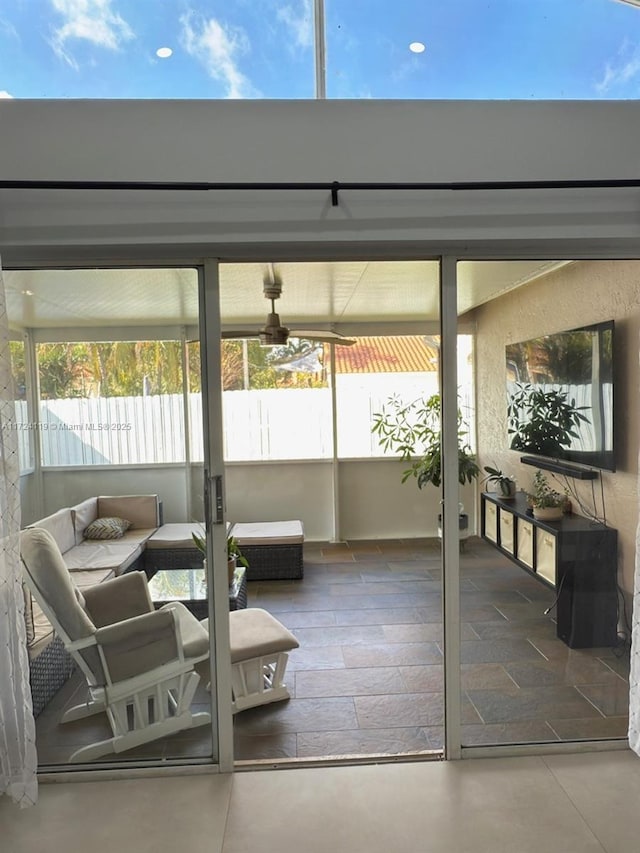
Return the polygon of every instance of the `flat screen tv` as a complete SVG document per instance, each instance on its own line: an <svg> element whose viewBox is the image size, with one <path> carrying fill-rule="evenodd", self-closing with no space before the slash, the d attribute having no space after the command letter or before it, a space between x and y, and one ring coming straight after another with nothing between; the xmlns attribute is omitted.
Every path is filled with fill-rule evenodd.
<svg viewBox="0 0 640 853"><path fill-rule="evenodd" d="M546 335L506 346L508 413L508 442L510 448L538 457L613 471L615 467L613 428L614 410L613 390L614 324L613 320Z"/></svg>

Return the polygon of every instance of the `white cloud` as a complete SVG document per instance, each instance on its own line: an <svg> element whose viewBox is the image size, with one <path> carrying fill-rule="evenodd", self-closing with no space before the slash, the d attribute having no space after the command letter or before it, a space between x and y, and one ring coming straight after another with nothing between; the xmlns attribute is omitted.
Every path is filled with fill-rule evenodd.
<svg viewBox="0 0 640 853"><path fill-rule="evenodd" d="M135 37L132 30L124 19L111 8L113 0L50 0L54 10L62 16L63 22L61 26L54 30L51 45L56 54L77 69L78 63L67 50L66 45L69 40L86 40L98 46L112 50L118 50L123 42Z"/></svg>
<svg viewBox="0 0 640 853"><path fill-rule="evenodd" d="M12 23L7 20L0 18L0 31L5 35L15 39L19 41L19 35L15 27Z"/></svg>
<svg viewBox="0 0 640 853"><path fill-rule="evenodd" d="M640 47L632 45L629 41L625 40L614 59L606 63L602 79L595 85L595 89L599 94L603 95L613 88L627 83L640 75Z"/></svg>
<svg viewBox="0 0 640 853"><path fill-rule="evenodd" d="M290 4L280 7L277 11L277 18L285 24L292 33L297 46L307 48L313 46L313 38L314 32L312 6L312 0L298 0L297 7Z"/></svg>
<svg viewBox="0 0 640 853"><path fill-rule="evenodd" d="M0 99L12 99L15 97L8 92L9 91L4 90L0 90Z"/></svg>
<svg viewBox="0 0 640 853"><path fill-rule="evenodd" d="M207 19L192 12L182 16L180 21L183 28L181 41L186 51L201 63L212 78L223 83L226 88L226 98L242 98L258 94L248 79L239 69L238 58L248 52L250 45L246 34L242 29L224 25L213 18Z"/></svg>

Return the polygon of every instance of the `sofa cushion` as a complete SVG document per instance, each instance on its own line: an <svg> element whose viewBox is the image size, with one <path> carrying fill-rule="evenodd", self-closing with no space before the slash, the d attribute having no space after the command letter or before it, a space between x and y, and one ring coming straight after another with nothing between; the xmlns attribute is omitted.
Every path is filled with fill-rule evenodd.
<svg viewBox="0 0 640 853"><path fill-rule="evenodd" d="M75 537L75 544L80 545L85 538L84 533L85 529L98 517L98 501L96 497L92 497L71 508Z"/></svg>
<svg viewBox="0 0 640 853"><path fill-rule="evenodd" d="M243 522L235 523L231 529L231 534L237 541L240 547L252 545L301 544L304 540L304 532L302 522L298 520L289 520L285 521L261 522Z"/></svg>
<svg viewBox="0 0 640 853"><path fill-rule="evenodd" d="M77 588L80 592L89 587L100 583L106 580L113 578L115 575L113 569L105 569L74 570L72 575L73 581Z"/></svg>
<svg viewBox="0 0 640 853"><path fill-rule="evenodd" d="M75 547L64 554L64 560L70 572L111 569L115 574L120 574L142 554L142 546L137 542L111 541L96 541L86 540L83 544Z"/></svg>
<svg viewBox="0 0 640 853"><path fill-rule="evenodd" d="M196 546L192 537L192 533L203 535L203 525L198 522L190 523L170 523L164 524L155 531L146 544L149 549L194 549Z"/></svg>
<svg viewBox="0 0 640 853"><path fill-rule="evenodd" d="M120 539L131 526L131 522L125 519L117 517L100 517L87 526L84 532L85 539L92 540L113 540Z"/></svg>
<svg viewBox="0 0 640 853"><path fill-rule="evenodd" d="M125 518L130 521L133 529L142 528L154 528L159 526L159 504L157 495L127 495L123 496L98 496L98 517L116 517Z"/></svg>
<svg viewBox="0 0 640 853"><path fill-rule="evenodd" d="M75 536L73 524L72 515L70 508L64 508L34 523L31 527L35 527L47 530L53 537L60 550L63 554L75 545Z"/></svg>

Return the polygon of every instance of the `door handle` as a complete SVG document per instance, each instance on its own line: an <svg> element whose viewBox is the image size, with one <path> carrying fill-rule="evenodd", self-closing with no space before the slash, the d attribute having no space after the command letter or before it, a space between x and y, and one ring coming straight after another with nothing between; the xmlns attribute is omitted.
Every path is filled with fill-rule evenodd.
<svg viewBox="0 0 640 853"><path fill-rule="evenodd" d="M213 524L222 525L224 518L224 499L222 475L217 475L211 476L207 474L205 478L204 499L205 519L209 517L211 502L213 496Z"/></svg>

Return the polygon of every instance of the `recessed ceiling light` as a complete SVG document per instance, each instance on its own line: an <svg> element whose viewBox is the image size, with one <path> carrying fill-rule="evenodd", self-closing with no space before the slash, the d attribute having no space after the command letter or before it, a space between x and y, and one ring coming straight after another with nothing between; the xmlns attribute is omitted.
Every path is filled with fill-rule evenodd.
<svg viewBox="0 0 640 853"><path fill-rule="evenodd" d="M156 55L160 58L169 58L173 52L171 48L167 47L161 47L156 51Z"/></svg>
<svg viewBox="0 0 640 853"><path fill-rule="evenodd" d="M424 43L420 42L412 42L409 46L409 50L414 53L418 54L422 53L426 50Z"/></svg>
<svg viewBox="0 0 640 853"><path fill-rule="evenodd" d="M34 295L33 291L26 289L25 290L21 290L21 294L28 296L32 296Z"/></svg>

